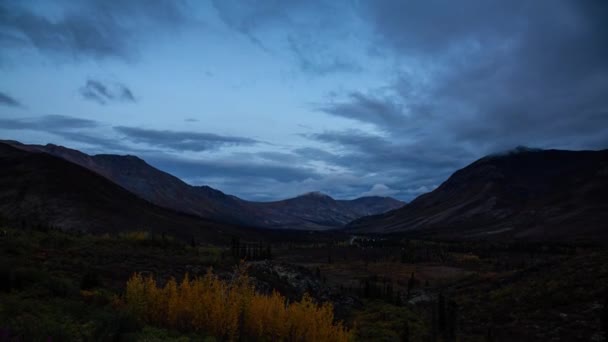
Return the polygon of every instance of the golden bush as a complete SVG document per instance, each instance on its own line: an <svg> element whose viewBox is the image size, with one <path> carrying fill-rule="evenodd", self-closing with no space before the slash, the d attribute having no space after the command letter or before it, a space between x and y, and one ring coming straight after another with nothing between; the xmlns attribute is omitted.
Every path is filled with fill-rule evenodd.
<svg viewBox="0 0 608 342"><path fill-rule="evenodd" d="M333 306L328 303L318 305L306 294L301 301L287 304L285 297L276 292L269 295L256 293L244 271L238 270L230 281L222 281L210 269L204 277L190 279L187 274L179 284L173 277L162 287L151 276L145 277L136 273L127 282L125 300L128 308L137 316L149 323L187 331L204 332L228 340L236 340L241 336L251 337L259 340L278 341L346 341L350 340L350 332L340 323L334 323Z"/></svg>

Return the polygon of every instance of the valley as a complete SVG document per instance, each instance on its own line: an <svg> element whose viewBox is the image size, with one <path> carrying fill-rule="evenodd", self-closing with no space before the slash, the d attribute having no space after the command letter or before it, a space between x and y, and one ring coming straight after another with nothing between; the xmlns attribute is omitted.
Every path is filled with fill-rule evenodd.
<svg viewBox="0 0 608 342"><path fill-rule="evenodd" d="M244 0L0 0L0 342L608 342L608 0L316 0L310 1Z"/></svg>
<svg viewBox="0 0 608 342"><path fill-rule="evenodd" d="M322 230L317 229L323 217L348 217L350 210L341 203L357 204L361 212L379 204L375 198L339 202L321 193L306 194L291 200L252 204L282 213L296 229L240 224L158 205L97 170L44 151L0 143L0 243L1 257L0 330L10 340L39 340L48 337L61 340L215 341L276 339L297 341L301 331L309 331L308 339L370 341L476 341L601 340L606 335L608 274L604 219L607 156L606 152L517 151L509 155L485 158L456 173L435 190L387 213L367 216L329 230L340 221L327 222ZM183 298L193 296L191 288L202 293L200 298L227 297L194 310ZM202 317L233 317L234 323L199 323ZM559 208L560 215L544 216L548 207ZM176 304L160 300L157 293L166 293ZM313 227L297 223L310 214ZM284 325L272 320L274 315L285 315ZM520 167L527 167L527 177L510 175L521 171ZM320 321L297 319L297 315L318 317ZM227 195L206 199L224 201ZM162 172L146 165L149 172Z"/></svg>
<svg viewBox="0 0 608 342"><path fill-rule="evenodd" d="M179 281L187 274L192 278L204 276L210 268L222 279L229 281L237 265L245 266L258 292L267 293L277 290L291 301L299 300L306 292L319 302L332 302L337 320L344 322L355 340L401 341L405 335L411 341L443 340L482 341L530 341L566 338L570 341L586 341L602 338L601 325L605 295L603 290L608 284L608 252L592 246L472 243L379 238L348 245L349 235L322 236L318 239L300 239L296 237L271 242L271 255L241 262L227 245L193 245L168 235L154 235L135 232L116 235L97 235L67 233L55 230L31 230L13 229L3 225L1 239L2 263L0 270L3 285L0 316L5 334L29 340L50 336L64 340L147 340L151 339L205 341L224 339L141 322L129 313L123 299L126 281L135 273L149 275L164 285L172 276Z"/></svg>

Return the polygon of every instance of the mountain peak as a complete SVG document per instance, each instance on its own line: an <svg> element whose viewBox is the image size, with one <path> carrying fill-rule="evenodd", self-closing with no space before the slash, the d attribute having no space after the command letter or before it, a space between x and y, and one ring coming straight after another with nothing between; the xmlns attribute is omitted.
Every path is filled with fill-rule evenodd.
<svg viewBox="0 0 608 342"><path fill-rule="evenodd" d="M125 155L103 154L98 154L93 157L97 159L102 159L115 161L120 162L120 161L133 163L144 164L148 165L147 164L144 160L134 155L128 155L130 154Z"/></svg>
<svg viewBox="0 0 608 342"><path fill-rule="evenodd" d="M307 192L296 197L299 198L306 197L313 198L327 198L332 199L331 196L319 191L314 191L310 192Z"/></svg>
<svg viewBox="0 0 608 342"><path fill-rule="evenodd" d="M520 145L516 147L511 149L500 152L494 153L487 156L486 158L491 158L507 156L520 154L524 153L539 152L545 151L544 150L540 148L536 148Z"/></svg>

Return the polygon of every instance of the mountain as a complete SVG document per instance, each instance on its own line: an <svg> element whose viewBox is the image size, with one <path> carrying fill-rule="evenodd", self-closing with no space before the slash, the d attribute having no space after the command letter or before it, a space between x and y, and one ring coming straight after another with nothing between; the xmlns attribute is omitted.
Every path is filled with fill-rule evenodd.
<svg viewBox="0 0 608 342"><path fill-rule="evenodd" d="M302 227L308 229L326 229L334 227L340 227L356 219L367 215L381 213L401 207L404 203L395 199L387 197L363 197L352 200L336 200L325 194L318 192L312 192L293 198L280 201L253 204L264 214L264 225L273 228Z"/></svg>
<svg viewBox="0 0 608 342"><path fill-rule="evenodd" d="M381 233L403 233L452 239L500 239L509 238L539 240L555 240L566 241L574 239L593 240L608 239L608 150L592 151L534 150L520 148L510 153L485 157L458 171L432 192L422 195L400 209L379 215L362 218L350 223L346 229L356 232Z"/></svg>
<svg viewBox="0 0 608 342"><path fill-rule="evenodd" d="M195 237L206 242L228 241L232 235L241 236L258 234L246 228L214 222L160 207L142 199L107 179L92 171L58 157L46 153L17 149L5 143L0 143L0 216L3 220L12 222L18 226L51 226L66 230L91 232L96 233L131 231L167 232L174 236L185 238Z"/></svg>
<svg viewBox="0 0 608 342"><path fill-rule="evenodd" d="M42 145L27 145L12 141L4 142L22 150L48 153L84 167L108 179L140 197L159 206L217 221L243 225L282 229L326 229L337 228L353 220L364 216L382 213L403 206L403 202L391 198L379 197L364 197L349 201L343 200L337 201L326 195L313 193L282 201L270 202L255 202L243 200L207 186L192 186L172 175L155 168L136 156L124 156L104 154L91 156L76 150L52 144Z"/></svg>

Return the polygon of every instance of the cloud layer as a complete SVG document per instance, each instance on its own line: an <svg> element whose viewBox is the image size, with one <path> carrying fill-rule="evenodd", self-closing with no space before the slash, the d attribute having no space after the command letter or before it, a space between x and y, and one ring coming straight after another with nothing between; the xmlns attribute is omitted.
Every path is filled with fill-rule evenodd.
<svg viewBox="0 0 608 342"><path fill-rule="evenodd" d="M157 1L129 0L118 2L111 2L100 0L87 0L69 4L69 6L59 7L59 17L46 16L39 10L24 3L2 0L0 4L0 48L33 48L43 53L49 53L61 58L74 59L99 59L116 58L124 60L133 60L137 54L135 47L147 34L174 28L181 25L186 19L183 1Z"/></svg>
<svg viewBox="0 0 608 342"><path fill-rule="evenodd" d="M18 57L24 51L34 51L49 60L73 63L81 68L70 90L79 89L82 98L108 106L92 108L96 113L54 111L64 116L31 113L15 118L14 108L26 113L35 92L27 93L20 80L3 86L0 95L0 128L4 132L35 132L48 134L92 151L135 153L195 184L208 184L249 199L278 199L317 189L343 199L364 195L389 195L408 200L439 185L454 171L483 156L523 145L538 148L597 149L608 148L608 2L596 0L526 0L336 1L213 1L209 3L131 0L118 3L96 0L38 8L29 3L0 1L0 61ZM168 46L160 44L159 34L180 31ZM139 54L156 62L138 70ZM129 79L129 86L101 79ZM88 75L110 75L80 83ZM187 25L198 20L202 23L196 30ZM224 86L234 79L241 87ZM132 106L109 106L122 101ZM140 47L160 45L149 51ZM217 132L239 132L236 136Z"/></svg>

